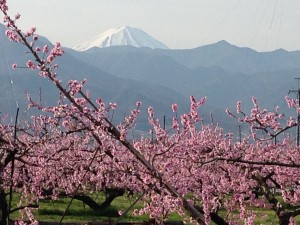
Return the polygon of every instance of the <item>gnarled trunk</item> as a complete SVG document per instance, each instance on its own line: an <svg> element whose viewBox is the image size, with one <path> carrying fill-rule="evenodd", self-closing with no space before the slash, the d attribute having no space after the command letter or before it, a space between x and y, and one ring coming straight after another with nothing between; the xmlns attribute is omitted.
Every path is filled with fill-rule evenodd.
<svg viewBox="0 0 300 225"><path fill-rule="evenodd" d="M83 194L80 193L73 196L74 199L81 201L92 209L93 211L98 212L99 212L109 207L113 200L118 197L123 196L125 192L125 190L120 188L106 188L106 190L102 192L104 192L106 197L104 201L101 203L99 203L93 200L90 196ZM43 195L47 196L51 196L53 193L53 191L44 189L43 191ZM65 193L67 192L62 191L57 195L60 197L70 197L72 196Z"/></svg>
<svg viewBox="0 0 300 225"><path fill-rule="evenodd" d="M291 216L291 214L289 213L282 213L282 215L277 215L279 219L279 225L289 225L290 220Z"/></svg>
<svg viewBox="0 0 300 225"><path fill-rule="evenodd" d="M112 189L110 189L109 192L105 192L106 197L104 201L101 203L100 204L94 201L93 199L86 195L75 195L74 198L81 201L90 207L93 211L98 212L99 212L109 207L113 200L118 197L124 195L125 191L124 189L114 188Z"/></svg>
<svg viewBox="0 0 300 225"><path fill-rule="evenodd" d="M283 217L279 218L279 225L289 225L289 223L290 217L284 216L286 217Z"/></svg>
<svg viewBox="0 0 300 225"><path fill-rule="evenodd" d="M210 213L211 220L216 224L219 225L229 225L229 223L216 213L212 213L214 212ZM197 205L195 205L195 207L200 213L204 214L203 208Z"/></svg>
<svg viewBox="0 0 300 225"><path fill-rule="evenodd" d="M8 205L6 199L6 195L3 189L0 188L0 223L1 225L5 225L8 224L8 214L9 216L8 209Z"/></svg>

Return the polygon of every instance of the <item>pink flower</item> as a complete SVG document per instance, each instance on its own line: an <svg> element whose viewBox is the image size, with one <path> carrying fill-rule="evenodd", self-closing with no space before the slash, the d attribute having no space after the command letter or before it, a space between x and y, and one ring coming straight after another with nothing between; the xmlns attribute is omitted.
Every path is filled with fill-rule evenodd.
<svg viewBox="0 0 300 225"><path fill-rule="evenodd" d="M136 107L140 107L141 106L141 102L139 101L137 102L136 103Z"/></svg>
<svg viewBox="0 0 300 225"><path fill-rule="evenodd" d="M126 129L121 129L120 132L120 140L122 141L126 140L126 134L127 136Z"/></svg>
<svg viewBox="0 0 300 225"><path fill-rule="evenodd" d="M238 122L243 123L245 121L241 118L238 118Z"/></svg>
<svg viewBox="0 0 300 225"><path fill-rule="evenodd" d="M29 31L27 31L26 35L27 37L33 35L36 30L36 27L31 27Z"/></svg>
<svg viewBox="0 0 300 225"><path fill-rule="evenodd" d="M12 69L16 69L17 68L17 64L12 64Z"/></svg>
<svg viewBox="0 0 300 225"><path fill-rule="evenodd" d="M32 69L36 68L35 67L34 63L30 60L28 60L28 62L26 64L27 67Z"/></svg>
<svg viewBox="0 0 300 225"><path fill-rule="evenodd" d="M109 103L109 107L113 110L115 110L117 106L117 104L115 103Z"/></svg>
<svg viewBox="0 0 300 225"><path fill-rule="evenodd" d="M190 101L192 102L196 102L195 98L193 97L195 96L190 96Z"/></svg>
<svg viewBox="0 0 300 225"><path fill-rule="evenodd" d="M18 12L15 16L15 18L16 20L20 18L20 14Z"/></svg>
<svg viewBox="0 0 300 225"><path fill-rule="evenodd" d="M6 1L4 1L4 2L0 4L0 7L3 12L6 12L8 10L8 6L6 5Z"/></svg>
<svg viewBox="0 0 300 225"><path fill-rule="evenodd" d="M287 103L289 108L291 108L296 106L296 103L294 99L292 99L288 96L286 96L285 99Z"/></svg>
<svg viewBox="0 0 300 225"><path fill-rule="evenodd" d="M238 101L236 106L237 110L237 113L241 113L241 101Z"/></svg>
<svg viewBox="0 0 300 225"><path fill-rule="evenodd" d="M289 225L295 225L296 223L293 217L292 216L289 220Z"/></svg>
<svg viewBox="0 0 300 225"><path fill-rule="evenodd" d="M178 121L176 117L173 117L172 124L172 129L179 129L179 126Z"/></svg>
<svg viewBox="0 0 300 225"><path fill-rule="evenodd" d="M100 98L98 99L96 99L96 103L100 105L102 103L102 99Z"/></svg>
<svg viewBox="0 0 300 225"><path fill-rule="evenodd" d="M176 112L178 110L178 106L175 102L175 104L172 104L172 108L173 112Z"/></svg>
<svg viewBox="0 0 300 225"><path fill-rule="evenodd" d="M60 48L61 47L61 43L60 42L56 42L55 46L56 48Z"/></svg>
<svg viewBox="0 0 300 225"><path fill-rule="evenodd" d="M8 39L12 41L19 42L21 40L17 33L14 31L10 30L6 30L5 33L5 34L8 38ZM10 26L9 24L8 28Z"/></svg>
<svg viewBox="0 0 300 225"><path fill-rule="evenodd" d="M257 100L253 95L252 97L252 101L254 106L257 107L258 105L257 104Z"/></svg>
<svg viewBox="0 0 300 225"><path fill-rule="evenodd" d="M33 33L36 31L36 27L31 27L30 32Z"/></svg>
<svg viewBox="0 0 300 225"><path fill-rule="evenodd" d="M153 117L154 115L153 107L149 106L151 107L148 107L148 111L149 117Z"/></svg>
<svg viewBox="0 0 300 225"><path fill-rule="evenodd" d="M200 106L204 104L206 100L207 97L206 96L202 98L201 98L198 103L198 106Z"/></svg>
<svg viewBox="0 0 300 225"><path fill-rule="evenodd" d="M47 58L47 61L50 63L54 61L54 57L51 53Z"/></svg>
<svg viewBox="0 0 300 225"><path fill-rule="evenodd" d="M49 73L45 71L41 71L40 70L39 75L43 77L47 77L49 74Z"/></svg>
<svg viewBox="0 0 300 225"><path fill-rule="evenodd" d="M49 51L48 45L45 45L43 48L43 52L46 53Z"/></svg>

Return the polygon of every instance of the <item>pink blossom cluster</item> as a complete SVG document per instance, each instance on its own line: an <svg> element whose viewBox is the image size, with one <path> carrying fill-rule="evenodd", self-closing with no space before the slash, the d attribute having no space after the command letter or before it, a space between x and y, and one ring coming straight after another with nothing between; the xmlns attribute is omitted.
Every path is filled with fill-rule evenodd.
<svg viewBox="0 0 300 225"><path fill-rule="evenodd" d="M269 111L266 109L261 109L255 97L252 97L253 107L250 111L250 115L246 115L241 109L241 105L242 105L240 101L237 102L237 115L235 115L228 109L226 109L226 113L230 116L235 118L241 123L246 123L250 125L251 130L253 138L258 138L256 131L260 130L267 134L268 136L272 138L278 134L296 125L296 121L292 116L288 119L284 120L284 114L279 112L280 109L279 106L276 106L273 111ZM290 99L287 95L286 100L289 107L293 107L297 110L299 109L295 105L295 100Z"/></svg>
<svg viewBox="0 0 300 225"><path fill-rule="evenodd" d="M1 12L2 10L5 14L7 12L8 8L6 0L0 0L0 4Z"/></svg>
<svg viewBox="0 0 300 225"><path fill-rule="evenodd" d="M134 141L134 147L149 160L158 172L163 174L162 179L166 182L172 184L182 196L192 193L195 201L202 202L206 223L210 223L211 213L225 207L231 213L228 221L237 221L242 220L246 225L255 223L256 213L247 207L269 208L275 207L267 199L257 198L253 191L260 186L258 177L264 177L271 173L273 182L268 183L270 189L281 186L283 200L289 204L299 204L300 185L294 186L300 179L294 174L299 174L299 168L294 168L262 165L252 166L246 163L231 163L225 160L236 159L249 162L274 162L291 164L300 160L298 150L294 148L294 144L286 138L274 145L272 141L259 141L252 143L246 138L240 142L234 142L233 134L224 134L222 128L210 125L206 126L202 125L199 129L196 121L187 114L181 116L186 121L178 128L173 128L175 132L166 133L161 127L160 122L154 118L154 109L149 107L149 121L155 133L155 142L148 138L144 138ZM63 119L63 125L67 132L81 131L76 145L71 144L75 141L69 138L58 144L60 146L73 151L79 148L79 143L95 143L95 149L98 144L91 139L90 129L94 129L105 144L104 150L110 154L100 157L99 165L93 164L92 169L97 175L90 174L91 178L86 178L88 186L92 180L95 185L99 185L102 178L108 181L107 185L122 187L137 192L148 190L150 184L155 183L155 179L132 155L126 154L127 150L117 141L106 134L105 129L100 129L95 126L85 117L84 121L77 108L68 107L61 111L63 105L58 105L53 112L53 117ZM152 217L157 219L166 217L169 213L180 210L182 203L179 199L171 197L158 185L160 192L150 191L144 199L154 199L137 213L149 213ZM267 110L260 110L257 103L255 110L251 110L249 118L258 118L266 123L259 128L266 127L271 130L269 123L273 123L271 118L276 117L276 113L268 112ZM126 122L130 122L138 117L138 108L141 103L137 103L137 109L133 109ZM80 172L84 166L80 166L78 172L73 171L69 173L73 180L80 180ZM38 120L42 123L52 123L57 124L58 120L42 117ZM105 110L105 105L99 98L97 102L102 110L95 112L94 118L101 111ZM124 126L121 129L121 138L125 140L128 127ZM79 152L73 156L91 158L85 152L75 151ZM69 185L64 187L70 194L74 188ZM78 121L73 119L76 114L82 119ZM238 217L234 216L237 209L240 213ZM83 131L87 132L87 136L83 135ZM233 198L227 197L235 193ZM40 162L46 161L40 158ZM68 156L69 160L73 157ZM57 149L56 145L52 146ZM276 112L280 109L276 108Z"/></svg>
<svg viewBox="0 0 300 225"><path fill-rule="evenodd" d="M83 87L86 82L86 80L84 80L80 82L76 80L69 80L68 82L69 88L69 92L71 96L75 96L77 94L81 91Z"/></svg>
<svg viewBox="0 0 300 225"><path fill-rule="evenodd" d="M280 221L287 218L293 225L294 217L300 215L300 158L299 149L291 139L282 132L298 124L294 118L286 119L277 106L271 111L261 108L256 98L252 97L253 107L249 113L243 112L241 101L236 106L237 115L226 109L229 115L250 126L251 134L240 138L237 142L234 133L225 133L219 125L212 124L204 125L201 120L200 110L206 99L205 97L197 101L195 97L190 96L190 111L177 116L178 108L177 104L171 105L174 114L172 126L167 130L155 116L154 107L148 107L148 119L153 136L149 137L145 136L128 142L126 138L128 131L133 128L135 122L139 115L141 103L137 101L136 106L117 128L108 118L109 112L115 110L117 106L114 102L106 105L99 97L95 103L91 100L89 91L84 93L85 81L70 80L66 89L56 77L54 59L62 55L63 51L59 42L51 49L47 46L41 47L35 46L38 39L35 27L24 33L16 27L15 22L20 16L16 15L14 20L7 16L6 1L0 0L0 8L5 15L4 20L9 29L6 33L9 39L26 45L33 58L26 63L26 67L35 70L52 81L64 97L55 106L42 106L35 102L27 95L31 106L48 115L35 116L18 127L6 123L2 120L0 124L1 141L0 166L0 191L9 190L11 186L14 191L22 193L20 204L24 216L20 222L27 218L35 225L36 221L28 204L37 202L41 199L47 197L46 191L51 190L51 198L56 199L61 191L70 196L78 190L82 193L98 191L108 187L117 187L137 194L144 193L144 207L134 213L149 214L152 219L163 220L172 212L178 212L187 218L186 211L199 214L193 216L193 221L197 221L203 215L202 223L209 224L216 219L221 219L230 224L238 223L255 224L256 214L254 208L272 209ZM286 97L287 105L299 112L295 100ZM263 138L257 134L257 130L264 132L268 138ZM223 219L219 213L222 208L227 214ZM11 177L12 165L14 165L14 173ZM294 205L295 210L285 206ZM15 63L12 68L18 68ZM282 133L281 137L274 141Z"/></svg>
<svg viewBox="0 0 300 225"><path fill-rule="evenodd" d="M31 60L27 61L26 67L32 69L38 68L40 71L40 75L46 77L49 75L49 70L54 69L58 69L58 65L54 64L54 60L58 57L62 56L64 52L60 43L58 42L54 45L52 49L49 49L48 45L43 46L43 48L36 46L36 44L39 38L36 34L36 27L31 27L28 31L24 33L20 30L16 24L16 20L20 19L20 14L15 15L14 19L7 15L6 11L2 9L6 8L6 3L5 1L0 5L2 10L1 10L4 14L4 18L3 20L6 25L7 29L5 33L9 40L16 42L20 42L29 48L29 53L32 53L36 59L36 64ZM13 64L12 67L14 70L17 66L17 64ZM38 54L42 52L43 55L40 58Z"/></svg>
<svg viewBox="0 0 300 225"><path fill-rule="evenodd" d="M18 34L12 30L7 30L6 29L5 34L8 38L8 39L14 41L19 42L22 40L20 39Z"/></svg>
<svg viewBox="0 0 300 225"><path fill-rule="evenodd" d="M296 205L300 202L299 168L293 168L268 165L253 165L245 163L234 163L226 160L238 159L248 161L292 163L300 160L299 154L293 143L286 138L275 145L270 141L260 141L252 143L246 138L240 142L235 142L232 134L225 135L221 127L208 125L197 128L199 124L190 116L185 117L189 126L180 125L179 132L162 133L159 122L154 117L154 111L150 107L150 122L155 130L159 135L155 141L145 137L134 141L134 147L145 156L162 176L163 181L173 185L180 194L184 196L192 193L193 202L201 202L207 225L211 220L211 213L217 212L221 208L226 208L229 214L228 222L241 221L245 224L255 224L256 213L248 207L254 207L272 209L281 205L275 206L266 199L256 197L255 191L265 177L273 178L265 184L270 188L280 187L283 199L286 203ZM43 198L43 187L53 188L53 199L62 188L68 193L72 193L76 187L75 183L80 182L83 191L92 185L98 190L105 186L115 186L127 189L137 193L146 191L145 200L145 207L135 213L149 213L151 217L158 219L166 218L169 213L179 210L184 215L182 201L168 193L133 155L127 154L127 149L114 138L106 133L105 127L97 127L86 117L82 116L79 110L71 106L59 104L55 107L45 109L53 113L53 117L45 116L37 116L32 118L32 123L28 125L35 134L19 133L19 137L22 142L32 146L30 150L36 154L23 155L18 163L15 180L25 180L21 177L30 176L30 193L35 193L38 198ZM89 162L99 145L93 136L95 134L103 140L98 159L89 166L90 172L83 179L82 175L87 167ZM96 118L100 111L89 111L90 115ZM137 117L136 108L128 118ZM149 190L149 186L155 182L155 188ZM98 104L105 108L102 101L98 99ZM9 176L9 165L5 177ZM234 213L237 209L239 213L239 217ZM30 167L30 162L37 165ZM125 133L128 127L123 126ZM26 168L26 174L24 174L24 164ZM66 129L59 129L60 125ZM47 132L47 135L39 135ZM137 103L138 108L141 103ZM79 160L83 158L87 160Z"/></svg>
<svg viewBox="0 0 300 225"><path fill-rule="evenodd" d="M60 42L57 42L51 50L49 56L48 54L47 61L48 63L52 63L56 57L59 57L63 55L64 51L62 49ZM45 45L43 49L44 53L47 53L48 51L48 49Z"/></svg>

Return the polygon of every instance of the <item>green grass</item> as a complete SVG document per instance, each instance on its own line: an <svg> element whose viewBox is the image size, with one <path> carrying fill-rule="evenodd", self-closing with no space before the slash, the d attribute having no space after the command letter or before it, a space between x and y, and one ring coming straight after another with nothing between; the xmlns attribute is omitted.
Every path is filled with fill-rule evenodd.
<svg viewBox="0 0 300 225"><path fill-rule="evenodd" d="M115 199L112 203L110 207L103 211L96 213L92 210L86 205L80 201L74 199L63 220L65 222L88 222L109 221L113 221L119 218L118 210L125 212L136 199L133 197L128 197L125 195ZM52 222L59 221L64 213L70 201L70 198L61 198L57 200L41 200L39 203L39 210L33 210L35 217L38 221L47 221ZM136 216L132 216L132 210L127 215L122 218L121 221L149 221L149 215ZM95 194L91 197L99 202L103 202L104 198L103 194ZM177 213L172 213L169 218L169 220L183 220ZM139 209L143 207L143 202L138 202L133 209ZM11 218L14 219L20 218L20 214L17 212L11 215ZM18 201L18 196L14 194L13 205L16 206Z"/></svg>
<svg viewBox="0 0 300 225"><path fill-rule="evenodd" d="M64 220L66 222L75 222L73 221L81 222L108 221L115 220L119 217L118 210L125 211L135 199L132 198L122 197L115 198L110 207L103 211L96 213L87 206L80 201L74 199L69 209L66 213ZM59 221L64 213L70 201L70 198L61 198L57 200L41 200L39 203L39 209L33 211L35 216L37 220L42 221ZM147 216L138 216L132 217L130 211L121 221L140 221L147 220L150 218ZM100 194L101 195L96 196L97 200L100 202L104 200L104 196ZM11 218L19 218L21 214L17 213L12 214ZM18 197L16 195L14 198L13 205L16 205ZM135 208L142 208L142 203L138 203Z"/></svg>
<svg viewBox="0 0 300 225"><path fill-rule="evenodd" d="M114 221L119 218L118 212L119 210L124 212L136 199L133 197L128 197L125 195L115 199L109 208L101 212L96 213L87 206L80 201L76 200L73 201L63 221L66 222L89 222L110 221ZM57 200L41 200L39 204L39 209L34 211L34 215L38 221L50 221L55 222L60 221L61 218L70 201L70 198L61 198ZM278 220L275 214L272 210L264 209L253 209L257 214L255 224L278 224ZM121 221L149 221L149 215L137 216L132 216L132 211L125 216ZM183 219L176 213L173 213L169 216L168 220L178 221ZM100 202L104 201L104 197L102 193L98 194L93 194L93 198ZM135 205L134 209L138 209L143 207L143 202L139 202ZM10 217L13 219L20 218L20 214L16 212ZM18 200L18 196L14 194L13 205L17 205ZM225 217L227 213L223 209L219 212L221 216ZM300 225L300 218L299 215L296 219L296 223ZM235 213L238 215L238 212Z"/></svg>
<svg viewBox="0 0 300 225"><path fill-rule="evenodd" d="M269 209L263 208L259 209L257 208L249 207L256 213L255 224L279 224L279 221L274 211ZM220 212L219 214L224 218L226 217L227 213L225 210L220 210ZM300 224L300 216L297 216L295 219L296 224ZM238 216L239 213L238 212L234 212L233 214ZM243 220L242 222L241 220L239 224L243 224ZM291 206L290 208L292 208Z"/></svg>

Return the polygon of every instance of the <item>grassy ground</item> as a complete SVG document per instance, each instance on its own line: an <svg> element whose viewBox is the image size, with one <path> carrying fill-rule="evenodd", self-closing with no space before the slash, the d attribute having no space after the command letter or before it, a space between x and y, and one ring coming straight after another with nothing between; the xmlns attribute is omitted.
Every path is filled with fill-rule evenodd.
<svg viewBox="0 0 300 225"><path fill-rule="evenodd" d="M112 221L116 220L119 216L118 212L119 210L124 212L135 200L135 198L128 198L127 196L123 196L115 199L107 210L97 213L97 214L87 206L80 201L74 199L63 221L66 222L89 222L108 221ZM39 204L39 209L34 211L34 214L37 220L42 221L60 221L61 218L67 206L70 201L70 198L61 198L55 201L51 200L41 200ZM121 221L148 221L149 219L148 215L138 216L132 216L131 210ZM174 213L169 218L169 220L182 220L178 214ZM101 194L93 197L101 202L104 200L104 196ZM10 217L13 219L20 218L20 213L15 213ZM138 202L134 208L137 209L142 207L143 202ZM15 197L13 204L16 205L17 203L17 197Z"/></svg>
<svg viewBox="0 0 300 225"><path fill-rule="evenodd" d="M135 200L135 198L129 198L126 196L116 198L112 203L110 208L100 213L95 214L91 209L80 201L74 200L64 219L64 222L84 222L115 221L119 216L118 211L120 210L124 212ZM42 200L40 203L40 208L34 212L37 220L42 221L60 221L61 218L70 200L69 198L61 198L55 201L51 200ZM257 216L254 224L278 224L278 220L273 211L265 209L256 209ZM148 221L149 219L148 215L138 216L132 216L131 211L120 221ZM174 213L167 219L178 221L183 220L178 214ZM93 196L93 199L97 199L100 203L104 200L104 196L101 193ZM141 208L143 204L142 202L138 202L134 209ZM21 217L18 213L14 213L11 217L12 219ZM300 225L300 215L296 219L296 223ZM221 210L221 215L226 218L226 212ZM13 203L15 206L17 203L17 196L15 196Z"/></svg>

